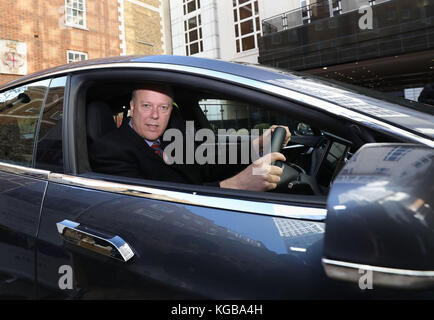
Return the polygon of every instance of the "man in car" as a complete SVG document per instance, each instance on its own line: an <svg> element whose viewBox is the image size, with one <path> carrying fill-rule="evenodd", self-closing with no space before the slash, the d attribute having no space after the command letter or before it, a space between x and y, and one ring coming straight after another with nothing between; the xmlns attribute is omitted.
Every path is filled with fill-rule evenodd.
<svg viewBox="0 0 434 320"><path fill-rule="evenodd" d="M163 85L148 85L133 91L130 106L131 120L123 122L120 128L110 132L90 146L90 159L93 169L98 172L154 180L196 184L214 185L223 188L239 189L257 191L266 191L275 189L282 173L282 168L270 164L278 160L282 161L286 160L283 154L276 152L262 157L252 163L239 172L228 177L224 172L220 172L218 165L183 164L176 163L169 165L164 161L163 150L165 146L162 136L166 130L171 127L173 111L173 95L170 87ZM271 135L276 126L272 126L266 133L253 142L258 150L262 148L262 142L267 135ZM287 134L285 138L284 145L290 141L290 131L285 127Z"/></svg>

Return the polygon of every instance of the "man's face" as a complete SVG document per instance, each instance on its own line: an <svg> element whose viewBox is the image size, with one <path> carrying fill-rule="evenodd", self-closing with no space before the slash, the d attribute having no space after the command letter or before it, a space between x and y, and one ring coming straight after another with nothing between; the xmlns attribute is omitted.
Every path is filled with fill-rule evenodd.
<svg viewBox="0 0 434 320"><path fill-rule="evenodd" d="M162 136L168 124L172 109L172 98L166 94L155 91L143 89L135 90L135 96L130 102L131 116L133 129L143 138L152 141L156 140L161 136Z"/></svg>

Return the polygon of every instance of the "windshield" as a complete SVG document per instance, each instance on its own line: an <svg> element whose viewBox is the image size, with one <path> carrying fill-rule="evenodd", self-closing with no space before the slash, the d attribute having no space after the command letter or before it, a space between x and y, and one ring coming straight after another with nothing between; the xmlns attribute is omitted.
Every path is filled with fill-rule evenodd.
<svg viewBox="0 0 434 320"><path fill-rule="evenodd" d="M337 104L341 106L405 128L411 130L428 137L434 138L434 106L427 105L396 97L391 97L384 93L370 89L332 80L309 75L302 73L283 70L255 64L242 63L240 64L248 65L277 74L276 78L263 81Z"/></svg>
<svg viewBox="0 0 434 320"><path fill-rule="evenodd" d="M360 86L349 84L348 83L318 76L296 71L290 71L273 67L250 63L242 62L236 62L240 64L253 66L258 68L287 76L303 78L309 80L313 80L338 89L342 89L356 93L357 93L396 104L434 115L434 106L414 101L399 97L393 96L387 93L377 90Z"/></svg>

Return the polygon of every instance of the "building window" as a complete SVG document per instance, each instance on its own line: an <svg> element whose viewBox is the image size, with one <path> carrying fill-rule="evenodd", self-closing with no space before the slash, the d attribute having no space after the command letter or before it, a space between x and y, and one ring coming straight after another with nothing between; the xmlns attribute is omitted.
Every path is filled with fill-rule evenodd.
<svg viewBox="0 0 434 320"><path fill-rule="evenodd" d="M200 0L184 0L183 3L184 11L184 15L187 15L199 9L200 9Z"/></svg>
<svg viewBox="0 0 434 320"><path fill-rule="evenodd" d="M301 11L303 25L311 22L311 9L309 5L309 0L301 0Z"/></svg>
<svg viewBox="0 0 434 320"><path fill-rule="evenodd" d="M200 0L183 0L184 18L185 41L186 53L187 56L196 54L203 51L203 45L202 24L200 10Z"/></svg>
<svg viewBox="0 0 434 320"><path fill-rule="evenodd" d="M342 13L342 5L341 0L301 0L300 3L301 11L301 15L303 24L311 23L313 21L335 16ZM352 1L350 2L346 2L352 4L356 5L356 2Z"/></svg>
<svg viewBox="0 0 434 320"><path fill-rule="evenodd" d="M236 48L237 52L242 52L257 48L258 46L258 39L261 33L261 27L259 15L258 4L258 0L233 0L234 21L236 44Z"/></svg>
<svg viewBox="0 0 434 320"><path fill-rule="evenodd" d="M67 63L69 63L86 60L88 59L88 54L84 52L83 52L68 50L67 53Z"/></svg>
<svg viewBox="0 0 434 320"><path fill-rule="evenodd" d="M68 26L83 28L86 28L86 5L85 0L65 0L65 24Z"/></svg>

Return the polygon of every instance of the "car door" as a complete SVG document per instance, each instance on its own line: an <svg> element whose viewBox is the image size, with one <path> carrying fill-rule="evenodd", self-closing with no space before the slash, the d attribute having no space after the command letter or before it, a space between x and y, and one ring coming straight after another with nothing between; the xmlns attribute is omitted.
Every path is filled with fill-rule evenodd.
<svg viewBox="0 0 434 320"><path fill-rule="evenodd" d="M44 202L38 238L38 280L39 298L71 298L82 299L105 298L152 298L169 299L173 298L256 299L274 299L348 296L360 294L340 283L327 278L321 266L321 261L326 211L325 197L306 197L221 189L213 187L189 185L120 177L90 172L67 174L51 172ZM83 151L84 140L78 129L86 120L81 109L84 86L79 77L73 78L65 117L64 142L77 152ZM79 162L81 157L69 151Z"/></svg>
<svg viewBox="0 0 434 320"><path fill-rule="evenodd" d="M40 116L47 90L50 80L42 80L2 91L0 95L0 248L0 298L35 298L35 243L42 202L47 185L48 171L34 169L35 144Z"/></svg>
<svg viewBox="0 0 434 320"><path fill-rule="evenodd" d="M57 263L47 263L43 285L54 296L72 296L76 298L217 298L283 298L312 297L323 294L317 287L328 286L321 267L321 259L325 211L318 203L291 205L278 205L261 201L235 200L227 195L212 196L200 195L184 186L184 192L168 191L168 185L150 187L135 179L123 179L119 183L104 181L114 177L93 174L86 177L77 177L62 175L52 176L43 208L39 240L45 259ZM214 193L213 187L202 187L201 193L206 191Z"/></svg>

